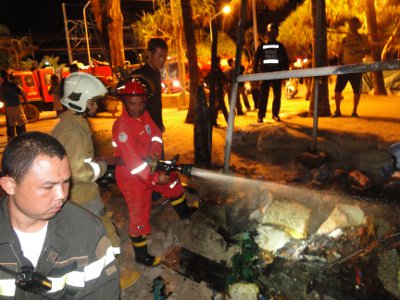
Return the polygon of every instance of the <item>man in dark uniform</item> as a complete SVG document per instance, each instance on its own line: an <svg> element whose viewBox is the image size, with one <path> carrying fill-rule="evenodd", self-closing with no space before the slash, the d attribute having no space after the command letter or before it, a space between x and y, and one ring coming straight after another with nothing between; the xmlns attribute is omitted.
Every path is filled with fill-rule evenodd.
<svg viewBox="0 0 400 300"><path fill-rule="evenodd" d="M276 40L279 33L278 25L271 23L267 25L267 40L258 47L255 56L254 72L269 72L280 71L289 69L289 59L284 45ZM276 80L267 80L263 81L260 88L259 107L257 122L262 122L266 114L269 92L269 87L272 86L274 95L272 111L272 118L276 121L280 121L279 112L280 113L282 80L277 78Z"/></svg>
<svg viewBox="0 0 400 300"><path fill-rule="evenodd" d="M168 47L165 41L159 38L151 38L148 43L148 59L146 64L139 68L133 71L132 74L139 74L144 76L147 82L151 84L153 89L152 94L149 98L147 104L147 110L161 132L165 132L165 128L163 124L162 113L162 101L161 96L162 92L161 83L161 75L160 70L164 68L164 65L167 58L168 51Z"/></svg>

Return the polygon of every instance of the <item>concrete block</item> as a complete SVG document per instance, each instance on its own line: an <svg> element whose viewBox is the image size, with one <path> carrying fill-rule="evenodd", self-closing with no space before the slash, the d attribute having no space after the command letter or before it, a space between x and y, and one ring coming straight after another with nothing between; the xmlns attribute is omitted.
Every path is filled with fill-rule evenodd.
<svg viewBox="0 0 400 300"><path fill-rule="evenodd" d="M338 204L334 209L330 215L320 227L317 231L317 234L328 234L334 230L338 228L343 228L362 225L365 217L364 213L359 206L352 205L342 204Z"/></svg>

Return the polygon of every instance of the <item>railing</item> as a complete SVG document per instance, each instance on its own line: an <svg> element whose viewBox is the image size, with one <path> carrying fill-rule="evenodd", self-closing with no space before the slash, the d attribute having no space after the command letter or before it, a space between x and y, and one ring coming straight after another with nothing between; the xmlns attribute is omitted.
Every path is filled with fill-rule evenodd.
<svg viewBox="0 0 400 300"><path fill-rule="evenodd" d="M277 79L299 78L306 77L316 77L333 75L344 74L361 73L388 70L400 70L400 60L391 60L393 61L378 62L362 64L357 64L338 66L333 66L285 71L271 72L241 75L234 79L230 97L230 111L228 121L228 127L226 135L226 139L224 157L224 172L228 172L230 161L233 134L234 116L235 118L234 110L236 106L238 83L240 82L253 81L259 81ZM313 147L315 150L317 143L318 119L318 83L316 79L315 83L314 96L313 135Z"/></svg>

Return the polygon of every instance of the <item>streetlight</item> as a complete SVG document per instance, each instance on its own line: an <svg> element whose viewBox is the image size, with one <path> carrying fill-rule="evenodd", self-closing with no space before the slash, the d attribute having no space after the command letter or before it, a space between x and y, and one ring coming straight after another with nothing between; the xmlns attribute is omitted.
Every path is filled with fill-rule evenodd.
<svg viewBox="0 0 400 300"><path fill-rule="evenodd" d="M212 17L211 17L209 22L210 32L210 39L212 43L213 38L212 31L212 20L219 16L219 15L223 13L224 14L229 14L231 11L231 7L229 5L225 5L222 10L217 13Z"/></svg>

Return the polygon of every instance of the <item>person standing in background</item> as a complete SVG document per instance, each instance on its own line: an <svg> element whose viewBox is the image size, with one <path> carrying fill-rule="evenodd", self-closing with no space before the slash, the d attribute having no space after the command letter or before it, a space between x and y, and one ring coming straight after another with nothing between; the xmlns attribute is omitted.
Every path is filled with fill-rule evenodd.
<svg viewBox="0 0 400 300"><path fill-rule="evenodd" d="M245 113L243 110L241 102L241 97L242 99L247 111L251 111L251 109L246 92L245 83L246 82L240 82L238 83L237 100L236 106L237 110L237 114L240 115L244 115ZM240 67L240 71L239 75L243 75L245 71L245 68L242 64Z"/></svg>
<svg viewBox="0 0 400 300"><path fill-rule="evenodd" d="M255 56L255 62L254 69L256 73L261 72L269 72L280 71L289 69L289 59L284 45L276 40L279 33L279 29L277 25L271 22L267 27L267 33L266 31L267 40L258 46ZM281 121L279 115L281 103L282 81L281 79L274 80L263 80L260 89L258 118L257 122L261 123L266 114L270 86L272 86L273 92L274 94L272 110L272 118L276 121Z"/></svg>
<svg viewBox="0 0 400 300"><path fill-rule="evenodd" d="M366 35L358 33L358 31L361 27L361 22L357 17L353 17L348 20L349 31L338 47L338 63L342 65L362 63L366 54L370 53L370 46ZM354 100L353 110L351 116L354 117L358 117L357 110L362 89L362 73L356 73L352 74L338 74L335 87L335 102L336 108L332 117L341 117L340 104L342 100L342 92L349 81L351 84L354 96L353 102Z"/></svg>
<svg viewBox="0 0 400 300"><path fill-rule="evenodd" d="M28 104L27 99L25 94L21 88L16 84L9 80L9 74L4 70L0 70L0 78L1 82L0 89L0 98L3 99L5 107L7 123L7 139L9 140L18 135L22 133L26 132L26 124L28 123L23 109L20 101L20 97L22 97L27 106Z"/></svg>
<svg viewBox="0 0 400 300"><path fill-rule="evenodd" d="M165 128L163 123L162 112L162 103L161 70L165 67L165 63L167 59L168 51L168 46L164 40L159 38L151 38L148 43L148 58L146 63L141 67L133 71L132 74L139 74L143 76L146 81L151 85L153 91L148 100L147 106L147 110L153 120L161 131L163 134L165 132Z"/></svg>
<svg viewBox="0 0 400 300"><path fill-rule="evenodd" d="M253 98L254 106L253 111L257 111L259 107L259 88L260 82L258 81L250 81L250 85L252 97ZM254 74L254 61L252 58L249 63L246 72L246 74Z"/></svg>
<svg viewBox="0 0 400 300"><path fill-rule="evenodd" d="M55 74L53 74L50 79L51 86L49 88L49 95L52 95L53 97L53 110L56 111L57 116L59 116L64 110L60 100L60 88L59 79L57 75Z"/></svg>

